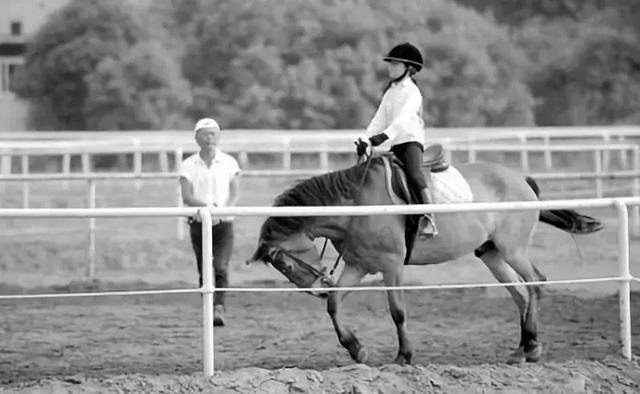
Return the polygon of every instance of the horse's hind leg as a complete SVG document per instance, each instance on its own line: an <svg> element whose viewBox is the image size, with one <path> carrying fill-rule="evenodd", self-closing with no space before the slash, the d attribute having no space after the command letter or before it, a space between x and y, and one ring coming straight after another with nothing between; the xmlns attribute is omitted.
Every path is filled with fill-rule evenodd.
<svg viewBox="0 0 640 394"><path fill-rule="evenodd" d="M508 363L521 363L527 361L527 357L525 354L526 343L530 340L531 335L530 330L526 323L528 313L531 307L531 301L532 295L530 289L526 289L521 286L506 286L507 289L513 298L519 310L520 318L521 335L518 349L509 356ZM521 282L522 278L502 257L495 248L487 251L480 257L490 270L496 279L502 283L508 283ZM534 330L534 339L536 334Z"/></svg>
<svg viewBox="0 0 640 394"><path fill-rule="evenodd" d="M396 326L399 343L399 350L395 362L402 365L411 363L412 353L412 348L408 338L406 318L406 310L403 290L388 290L387 292L390 311L393 320ZM386 286L399 286L401 283L401 275L403 266L389 272L385 272L384 279Z"/></svg>
<svg viewBox="0 0 640 394"><path fill-rule="evenodd" d="M342 322L340 311L340 307L348 292L344 291L336 292L334 291L329 293L327 301L327 311L332 321L339 340L340 344L346 348L353 359L359 363L365 363L368 357L368 353L365 347L361 345L359 341L352 332ZM363 271L346 263L338 283L338 287L349 287L358 284L365 274Z"/></svg>
<svg viewBox="0 0 640 394"><path fill-rule="evenodd" d="M528 306L522 315L521 327L522 333L521 346L523 350L526 361L531 362L537 362L540 358L542 354L542 347L538 340L538 331L537 327L538 317L538 305L541 291L539 286L527 286L529 298ZM525 282L529 282L545 280L544 276L533 266L526 254L526 249L518 249L509 253L501 252L501 255L505 261Z"/></svg>

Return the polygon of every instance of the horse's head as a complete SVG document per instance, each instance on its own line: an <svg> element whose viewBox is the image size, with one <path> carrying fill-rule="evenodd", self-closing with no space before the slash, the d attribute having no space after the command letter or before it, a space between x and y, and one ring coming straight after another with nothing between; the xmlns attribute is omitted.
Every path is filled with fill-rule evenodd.
<svg viewBox="0 0 640 394"><path fill-rule="evenodd" d="M252 257L246 263L258 262L269 263L279 271L293 283L301 288L318 288L318 291L311 291L311 295L326 296L326 291L320 290L328 285L328 278L321 266L321 258L311 236L305 232L292 230L283 225L283 221L275 218L269 218L262 226L257 248Z"/></svg>

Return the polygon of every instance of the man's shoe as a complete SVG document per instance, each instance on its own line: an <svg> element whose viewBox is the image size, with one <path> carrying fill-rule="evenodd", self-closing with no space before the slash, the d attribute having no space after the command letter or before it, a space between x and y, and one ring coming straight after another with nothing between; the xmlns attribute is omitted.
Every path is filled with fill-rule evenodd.
<svg viewBox="0 0 640 394"><path fill-rule="evenodd" d="M216 326L223 326L225 325L224 312L224 306L222 305L215 305L214 308L214 312L213 325Z"/></svg>
<svg viewBox="0 0 640 394"><path fill-rule="evenodd" d="M432 218L430 214L424 214L420 221L420 225L419 236L422 239L426 239L431 238L438 235L438 231Z"/></svg>

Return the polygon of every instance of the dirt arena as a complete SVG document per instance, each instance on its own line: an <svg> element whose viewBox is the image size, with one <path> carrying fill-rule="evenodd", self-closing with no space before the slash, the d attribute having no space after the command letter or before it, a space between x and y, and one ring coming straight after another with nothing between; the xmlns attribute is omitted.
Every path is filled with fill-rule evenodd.
<svg viewBox="0 0 640 394"><path fill-rule="evenodd" d="M215 330L215 376L208 380L201 375L202 359L201 298L197 294L0 301L0 392L226 392L279 393L285 392L354 393L437 392L640 392L640 366L619 358L619 314L615 283L546 287L540 308L540 338L546 350L542 362L512 367L503 363L517 344L519 335L516 307L504 289L413 291L407 293L410 335L414 348L414 366L391 366L397 347L395 331L383 292L360 292L348 296L345 312L347 320L371 355L367 365L355 365L338 342L322 300L301 293L233 293L228 296L228 326ZM86 281L86 220L3 220L0 230L0 294L194 287L195 271L188 241L175 238L175 219L99 219L96 280ZM531 257L550 280L617 275L615 215L611 209L584 212L601 218L607 226L601 233L575 238L542 224L534 237ZM231 273L232 285L277 287L288 286L271 266L246 266L241 262L250 254L261 218L239 218L236 223L236 242ZM437 266L407 268L408 283L455 283L494 282L490 274L478 259L467 258ZM98 188L99 206L160 205L153 196L170 193L160 182L132 192L122 185ZM32 188L33 206L82 206L82 192ZM243 205L263 205L286 183L273 183L268 189L253 185L251 189L268 191L246 195ZM640 353L640 293L632 293L633 354ZM636 276L640 241L631 240L632 270ZM11 191L12 204L19 200L19 189ZM376 277L368 277L369 283L379 283Z"/></svg>

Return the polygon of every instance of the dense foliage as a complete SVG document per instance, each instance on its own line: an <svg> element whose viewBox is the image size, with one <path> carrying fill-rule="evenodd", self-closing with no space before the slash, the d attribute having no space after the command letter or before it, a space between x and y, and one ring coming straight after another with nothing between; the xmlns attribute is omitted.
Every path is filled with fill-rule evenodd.
<svg viewBox="0 0 640 394"><path fill-rule="evenodd" d="M194 118L205 115L216 116L226 128L364 128L375 109L386 79L382 56L395 44L406 41L416 43L425 53L426 66L417 79L425 99L425 121L432 126L507 126L629 123L638 118L640 103L640 30L634 22L640 14L640 6L624 1L578 0L522 0L518 2L457 0L318 0L157 0L142 6L130 0L74 0L42 28L29 47L21 94L32 101L34 126L47 129L158 129L187 127Z"/></svg>

